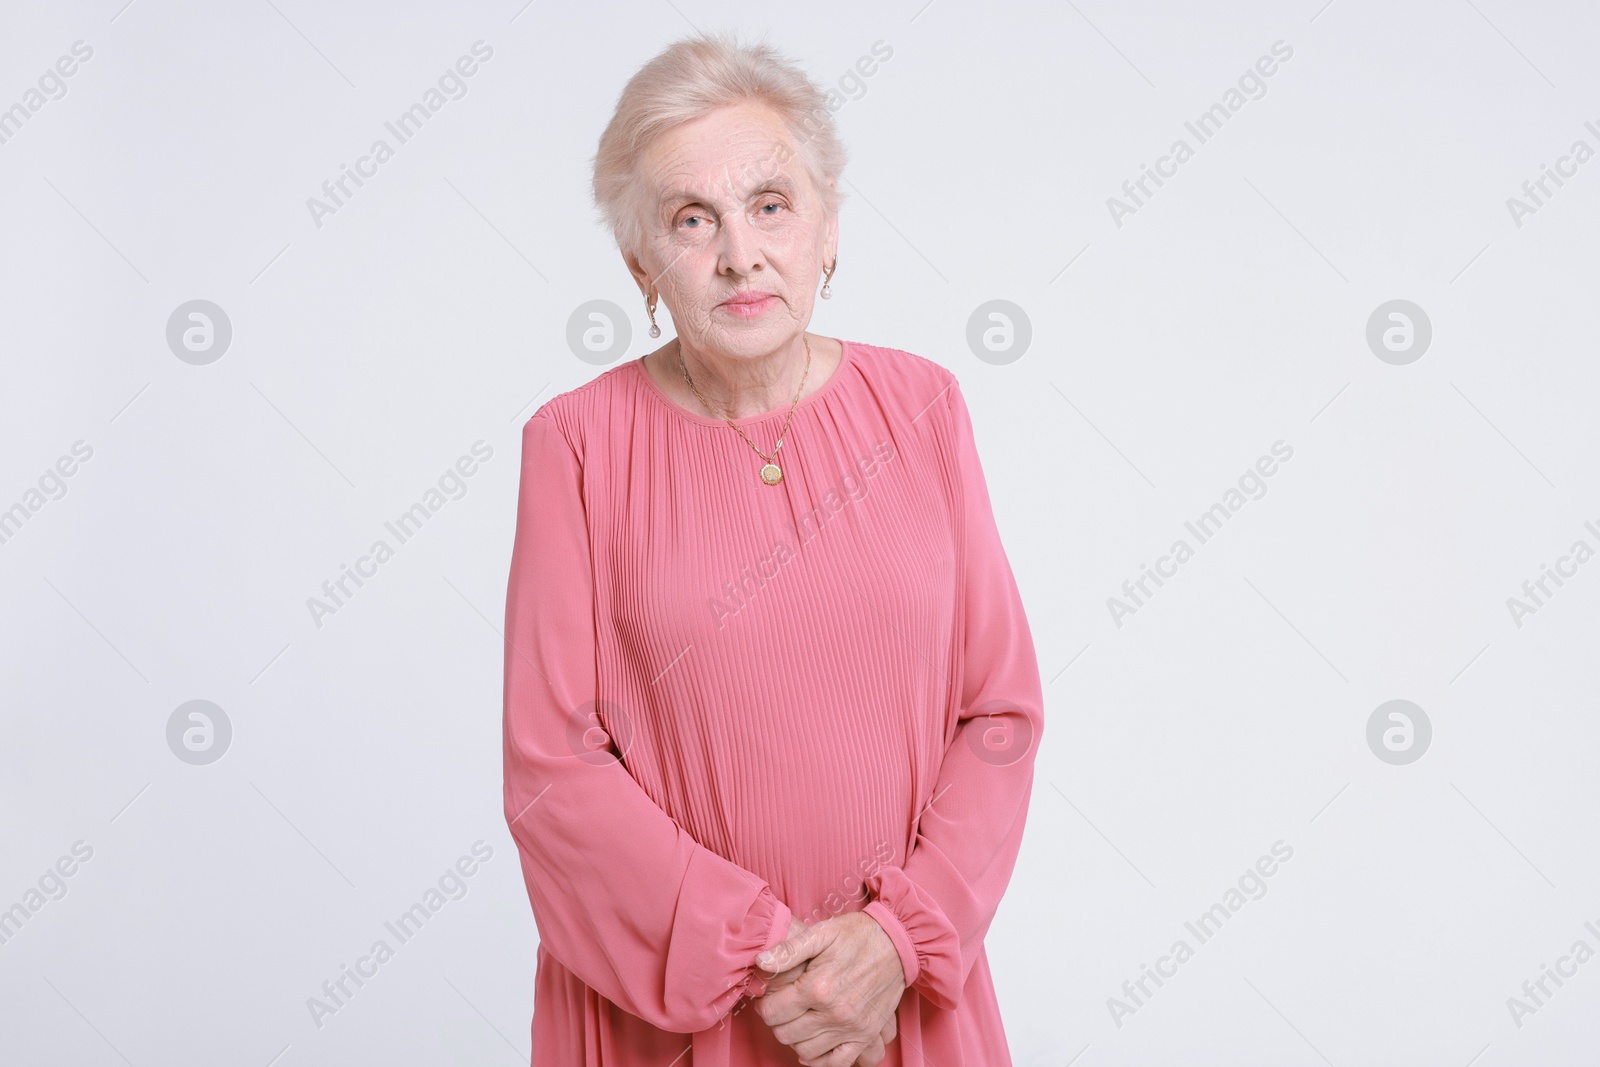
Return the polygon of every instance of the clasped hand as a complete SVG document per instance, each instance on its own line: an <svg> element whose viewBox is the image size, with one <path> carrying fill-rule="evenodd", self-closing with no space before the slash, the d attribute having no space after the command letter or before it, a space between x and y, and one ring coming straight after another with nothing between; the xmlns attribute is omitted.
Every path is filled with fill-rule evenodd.
<svg viewBox="0 0 1600 1067"><path fill-rule="evenodd" d="M786 940L762 955L772 963L763 969L776 972L763 995L756 1000L756 1010L781 1042L793 1048L804 1067L875 1067L886 1057L886 1045L896 1037L895 1011L906 987L904 972L892 940L869 914L854 912L823 920L812 927L792 918Z"/></svg>

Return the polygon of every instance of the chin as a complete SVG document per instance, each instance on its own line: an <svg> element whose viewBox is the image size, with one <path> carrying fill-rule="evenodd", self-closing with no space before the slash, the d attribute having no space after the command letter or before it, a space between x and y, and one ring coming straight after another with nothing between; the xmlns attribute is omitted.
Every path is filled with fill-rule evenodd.
<svg viewBox="0 0 1600 1067"><path fill-rule="evenodd" d="M770 355L794 330L793 323L787 320L783 322L722 329L711 338L711 346L731 356L754 358Z"/></svg>

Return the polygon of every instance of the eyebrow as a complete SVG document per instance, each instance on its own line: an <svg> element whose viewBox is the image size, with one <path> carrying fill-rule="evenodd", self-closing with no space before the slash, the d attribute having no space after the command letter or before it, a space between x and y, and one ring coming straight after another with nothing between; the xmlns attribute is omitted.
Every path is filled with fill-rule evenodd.
<svg viewBox="0 0 1600 1067"><path fill-rule="evenodd" d="M679 187L667 191L661 196L659 203L663 208L680 203L707 203L704 194L685 188ZM771 190L793 195L798 191L794 182L785 175L777 174L754 186L754 192Z"/></svg>

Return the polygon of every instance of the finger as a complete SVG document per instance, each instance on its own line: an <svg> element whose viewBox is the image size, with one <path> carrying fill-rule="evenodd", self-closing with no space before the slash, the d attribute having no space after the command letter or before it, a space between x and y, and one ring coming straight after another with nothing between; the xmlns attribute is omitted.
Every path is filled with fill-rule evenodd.
<svg viewBox="0 0 1600 1067"><path fill-rule="evenodd" d="M875 1067L885 1059L887 1054L885 1041L881 1036L874 1039L862 1052L855 1062L855 1067Z"/></svg>
<svg viewBox="0 0 1600 1067"><path fill-rule="evenodd" d="M773 1031L773 1036L793 1050L800 1056L820 1057L851 1034L848 1030L841 1029L828 1017L810 1006L810 1002L802 994L791 1003L786 998L792 990L780 990L778 1001L770 1008L774 1018L767 1024Z"/></svg>
<svg viewBox="0 0 1600 1067"><path fill-rule="evenodd" d="M826 942L816 927L812 927L759 954L755 963L765 971L778 972L788 969L820 953Z"/></svg>
<svg viewBox="0 0 1600 1067"><path fill-rule="evenodd" d="M755 1001L757 1014L776 1036L778 1028L801 1018L809 1008L801 1001L795 982L776 988L771 987Z"/></svg>
<svg viewBox="0 0 1600 1067"><path fill-rule="evenodd" d="M803 1067L851 1067L859 1056L864 1047L862 1041L847 1041L839 1044L813 1057L800 1054L800 1046L794 1047Z"/></svg>
<svg viewBox="0 0 1600 1067"><path fill-rule="evenodd" d="M801 1057L810 1056L820 1067L828 1067L824 1054L846 1039L858 1055L873 1040L881 1038L886 1045L898 1034L895 1004L875 1004L844 975L829 967L826 955L820 955L817 962L808 961L804 982L762 995L758 1011L777 1039L795 1050ZM840 1067L850 1067L856 1057L839 1058Z"/></svg>
<svg viewBox="0 0 1600 1067"><path fill-rule="evenodd" d="M809 960L776 975L768 981L766 990L769 994L794 983L808 968Z"/></svg>
<svg viewBox="0 0 1600 1067"><path fill-rule="evenodd" d="M768 1026L774 1029L802 1018L810 1009L810 1005L800 985L800 980L808 969L809 960L769 979L765 991L754 1001L757 1013Z"/></svg>

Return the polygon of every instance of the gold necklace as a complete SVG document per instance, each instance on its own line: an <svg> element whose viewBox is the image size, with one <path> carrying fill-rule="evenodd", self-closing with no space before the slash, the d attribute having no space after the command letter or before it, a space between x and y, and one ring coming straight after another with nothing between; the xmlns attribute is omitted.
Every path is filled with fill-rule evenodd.
<svg viewBox="0 0 1600 1067"><path fill-rule="evenodd" d="M733 427L765 462L760 471L761 480L769 486L779 484L783 476L781 468L775 462L776 456L781 447L808 375L811 362L811 354L808 337L802 332L806 355L806 362L801 381L771 455L762 452L742 429L725 415L720 415L728 424ZM680 343L678 353L680 368L691 391L708 411L717 412L698 391L690 376L683 358Z"/></svg>

